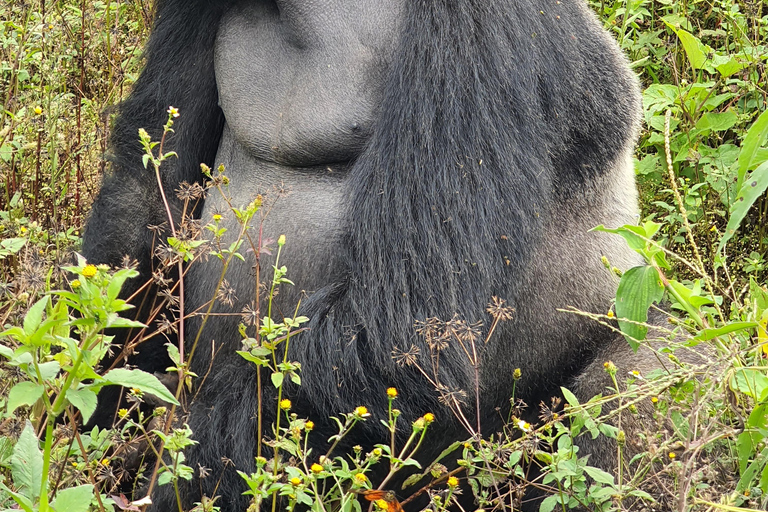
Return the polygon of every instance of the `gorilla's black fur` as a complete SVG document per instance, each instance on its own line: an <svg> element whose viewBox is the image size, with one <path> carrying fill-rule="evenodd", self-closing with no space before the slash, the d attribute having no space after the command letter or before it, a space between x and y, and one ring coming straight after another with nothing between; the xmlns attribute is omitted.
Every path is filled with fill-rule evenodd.
<svg viewBox="0 0 768 512"><path fill-rule="evenodd" d="M315 290L302 305L303 313L311 318L310 329L294 342L291 358L302 362L304 383L290 392L296 409L322 425L318 441L333 428L323 419L363 404L381 415L387 386L396 386L402 395L397 404L408 421L433 410L444 442L464 435L423 377L411 368L399 368L391 358L392 350L422 343L414 335L413 321L457 315L470 322L488 319L484 309L492 296L504 298L516 310L514 319L501 327L482 354L483 431L494 432L501 424L494 407L508 404L514 367L523 371L517 394L533 406L569 384L605 349L624 342L606 330L579 317L558 313L555 309L572 305L593 312L607 312L617 283L599 261L603 254L620 267L634 265L634 259L618 240L585 232L595 225L632 223L637 208L629 155L637 132L639 98L636 81L616 46L580 0L407 0L403 5L402 23L367 142L342 168L343 206L327 236L332 242L329 261L317 262L311 248L291 256L291 240L302 236L301 225L289 233L285 260L299 289L307 279ZM214 47L221 18L239 6L215 0L158 0L156 25L146 51L146 66L129 99L121 105L112 138L113 165L96 202L84 238L84 252L88 260L116 264L127 254L138 260L143 278L150 275L153 236L146 225L161 224L165 216L153 173L142 168L137 129L144 126L157 139L170 104L182 113L165 148L179 153L179 160L162 166L165 191L175 190L181 181L201 181L199 162L215 165L228 158L221 132L228 134L214 75ZM252 467L255 442L255 370L233 352L240 345L236 318L208 322L193 370L205 375L210 359L210 339L226 344L190 411L189 423L200 443L187 454L190 465L202 464L218 475L223 455L245 471ZM441 381L449 387L472 391L473 369L458 346L449 346L441 356ZM219 490L223 510L244 510L243 487L234 471L228 470ZM192 271L186 284L191 307L201 304L213 293L212 272ZM143 349L137 364L151 372L167 367L160 343ZM253 293L246 263L229 277L244 304ZM376 419L359 428L353 441L362 444L383 440ZM171 510L172 492L158 491L157 510ZM200 499L197 480L184 491L187 504ZM230 161L226 165L232 181L238 180L238 167ZM288 307L297 295L287 290L281 298ZM211 493L215 477L201 486ZM420 358L427 368L427 350L422 348ZM436 439L435 453L444 446Z"/></svg>

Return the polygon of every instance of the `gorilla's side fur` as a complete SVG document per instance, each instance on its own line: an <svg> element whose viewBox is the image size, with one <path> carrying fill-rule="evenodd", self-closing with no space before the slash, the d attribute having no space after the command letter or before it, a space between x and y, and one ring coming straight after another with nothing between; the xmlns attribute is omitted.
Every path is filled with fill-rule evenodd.
<svg viewBox="0 0 768 512"><path fill-rule="evenodd" d="M153 237L146 226L161 224L165 216L153 173L143 169L136 131L143 126L157 137L171 104L182 112L165 147L180 156L162 167L165 191L173 191L181 181L201 182L199 163L226 164L239 206L269 187L268 181L251 183L260 173L295 173L309 185L276 202L271 236L288 233L284 259L298 290L282 290L280 298L287 311L302 288L313 290L301 306L311 328L293 343L290 358L303 363L303 386L289 390L297 411L319 424L318 442L334 430L326 418L364 404L380 417L389 385L401 390L398 406L409 421L428 411L436 412L444 443L464 434L422 376L415 369L397 367L392 351L424 343L415 336L413 323L431 316L449 320L454 314L470 323L487 319L486 304L496 295L516 309L513 320L502 325L482 353L481 398L485 433L501 427L495 407L508 404L515 367L524 372L516 393L534 406L576 380L606 347L626 343L595 323L556 311L568 305L600 314L608 310L617 282L602 266L601 255L620 267L632 267L636 260L621 241L586 231L595 225L632 223L637 212L631 157L639 116L639 88L620 51L581 0L408 0L402 3L396 41L382 68L381 82L372 119L361 144L338 148L345 161L252 157L235 125L243 110L231 108L232 98L248 100L248 91L226 89L230 71L216 67L216 52L227 46L226 31L271 2L230 2L206 0L159 0L154 30L146 51L146 67L116 121L112 139L113 161L85 232L84 253L90 261L118 264L125 253L138 260L143 278L150 276ZM187 464L207 466L218 476L225 455L243 472L252 468L255 443L255 370L233 352L240 344L236 318L218 317L207 324L191 370L205 375L212 355L210 339L225 345L190 410L189 423L200 444L189 451ZM473 390L473 368L459 347L451 345L442 353L440 381L452 389ZM186 284L189 311L211 298L217 276L211 262L191 268ZM244 510L240 478L229 468L218 491L224 511ZM243 306L254 294L249 262L227 274ZM150 371L166 369L161 342L143 347L136 363ZM367 444L384 439L376 419L356 428L354 443ZM338 189L339 204L317 195L318 206L307 203L313 187ZM155 497L156 510L171 510L172 491L160 489ZM205 222L222 203L211 196L201 212ZM197 480L185 489L187 504L200 499ZM306 226L319 212L328 214L318 226ZM203 492L211 492L217 478L202 481ZM278 0L274 10L280 11L296 1ZM428 368L428 350L421 346L420 361ZM614 465L607 450L602 466ZM193 319L187 332L196 332L199 322ZM431 454L444 447L436 438Z"/></svg>

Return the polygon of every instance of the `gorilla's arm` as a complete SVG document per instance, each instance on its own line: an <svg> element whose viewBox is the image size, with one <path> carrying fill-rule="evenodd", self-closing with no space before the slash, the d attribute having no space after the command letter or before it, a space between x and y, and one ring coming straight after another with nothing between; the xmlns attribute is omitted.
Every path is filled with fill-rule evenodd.
<svg viewBox="0 0 768 512"><path fill-rule="evenodd" d="M164 189L170 202L178 204L174 191L183 180L192 183L201 181L200 162L212 164L223 125L223 116L219 107L213 65L213 47L221 14L226 8L227 2L206 0L160 0L157 5L156 17L151 37L145 51L146 64L129 98L121 104L111 135L112 161L111 171L105 178L84 234L83 253L90 262L118 265L125 254L138 261L142 277L131 285L136 287L150 276L153 236L146 226L163 224L166 218L154 172L142 167L142 149L138 137L138 128L145 128L155 141L159 139L171 105L179 109L181 116L174 126L175 132L167 137L164 151L177 151L179 159L168 159L161 168Z"/></svg>

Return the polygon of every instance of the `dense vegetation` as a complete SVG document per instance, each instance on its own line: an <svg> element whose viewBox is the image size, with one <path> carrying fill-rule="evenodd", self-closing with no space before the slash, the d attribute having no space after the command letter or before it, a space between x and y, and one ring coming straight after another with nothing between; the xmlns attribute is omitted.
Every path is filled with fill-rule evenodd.
<svg viewBox="0 0 768 512"><path fill-rule="evenodd" d="M564 510L580 504L592 510L670 509L739 511L768 509L768 332L768 195L768 71L768 4L762 1L603 0L590 3L624 49L643 83L644 123L636 167L644 214L638 226L618 231L647 260L647 266L624 273L616 308L594 320L608 321L617 316L630 344L646 337L645 314L652 302L670 302L675 315L668 332L653 333L661 339L688 332L687 346L700 345L707 356L703 364L687 364L671 350L659 351L675 370L665 373L620 375L606 362L617 389L585 405L566 392L566 410L543 410L540 425L511 421L507 437L490 441L471 440L456 446L462 460L456 472L434 465L423 472L437 509L447 507L460 479L467 479L490 507L515 506L525 486L541 487L551 495L541 502L541 511ZM131 490L138 467L143 475L135 486L172 485L195 469L184 466L183 449L195 434L162 421L166 408L140 414L138 404L154 394L173 407L176 398L152 376L120 369L96 373L98 363L109 347L102 328L131 324L116 318L125 305L116 295L131 269L112 271L74 260L82 224L107 166L111 108L127 94L141 67L141 50L152 16L150 0L9 2L2 6L0 45L0 319L4 330L0 344L0 508L81 512L104 509L139 510L124 494ZM313 426L283 401L275 449L298 459L279 468L264 458L256 474L244 475L256 502L276 493L284 497L280 506L310 505L324 511L323 504L361 511L356 492L371 487L365 470L382 460L396 472L412 463L413 445L398 455L393 441L382 439L383 446L368 453L333 454L313 464L301 449ZM579 434L611 436L620 452L627 441L615 414L601 415L602 405L609 400L630 416L646 404L655 419L638 435L643 452L616 476L600 472L575 450ZM92 414L98 390L112 384L132 388L132 398L113 431L78 431L79 420ZM259 366L272 366L274 385L296 376L295 367L274 357L276 346L244 353ZM168 464L140 464L138 453L159 436L164 441L148 447L171 454ZM269 340L282 340L302 322L264 323L260 332ZM341 417L340 437L367 415L364 406ZM427 413L413 427L415 439L428 438L431 419ZM393 508L388 496L370 495L378 508ZM530 458L543 468L541 476L529 476ZM396 407L397 389L381 399ZM239 213L253 219L260 204ZM274 273L275 286L285 285L283 272ZM213 510L215 502L201 502L198 510ZM178 363L182 383L189 377Z"/></svg>

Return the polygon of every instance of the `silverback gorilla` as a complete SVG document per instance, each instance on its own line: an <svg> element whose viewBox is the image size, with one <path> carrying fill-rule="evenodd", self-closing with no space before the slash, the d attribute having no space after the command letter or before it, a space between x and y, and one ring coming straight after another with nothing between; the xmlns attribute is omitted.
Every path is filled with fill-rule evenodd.
<svg viewBox="0 0 768 512"><path fill-rule="evenodd" d="M391 352L424 343L414 334L414 322L433 317L483 321L490 297L499 296L515 309L513 320L502 324L482 353L481 390L483 432L497 432L502 422L494 407L508 405L515 367L524 371L516 393L534 407L567 385L584 395L592 381L583 372L602 374L602 353L622 350L626 343L592 321L556 311L568 306L603 314L610 306L617 282L601 264L601 255L623 269L637 263L620 238L586 232L595 225L634 223L637 211L631 155L639 124L639 86L614 41L581 0L158 0L154 29L145 53L146 66L115 122L111 144L113 161L85 231L83 252L90 261L118 265L126 254L137 261L144 280L151 276L154 237L148 225L161 225L166 217L154 173L143 168L137 130L144 126L157 140L170 104L182 113L165 145L179 155L161 168L169 198L181 182L202 182L200 164L225 165L235 206L278 188L290 191L274 203L263 229L267 236L287 235L283 258L297 287L282 289L278 303L291 309L305 289L301 312L310 318L309 329L293 343L291 358L303 363L303 384L290 390L295 409L318 423L318 442L336 431L326 418L365 404L375 417L357 428L354 443L369 445L384 438L376 415L384 413L386 387L395 386L402 392L398 404L408 421L434 411L441 434L429 454L437 454L449 441L467 436L424 378L412 368L397 366ZM255 444L256 370L234 352L240 348L239 316L218 316L207 323L191 370L203 376L211 363L211 341L225 348L217 352L209 375L190 407L188 421L199 443L187 453L187 463L221 473L223 456L244 472L253 468ZM193 311L213 296L220 266L216 259L191 266L186 279L186 311ZM450 346L441 353L440 380L451 389L474 390L472 366L458 346ZM226 276L239 298L234 307L216 305L215 311L238 311L254 297L253 261L233 263ZM222 511L242 511L248 504L240 477L230 467L218 489ZM166 370L162 339L143 345L134 363L149 371ZM215 477L183 487L185 507L214 491ZM205 221L228 207L212 192L197 214ZM154 510L175 510L173 489L157 489ZM592 462L611 468L609 450L596 450ZM200 318L191 318L186 332L196 332ZM260 262L268 270L273 261L267 255Z"/></svg>

